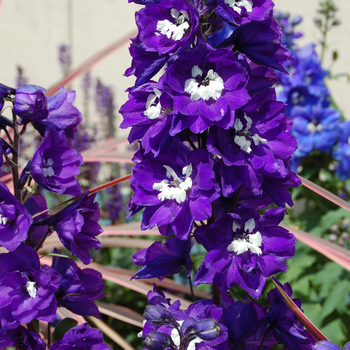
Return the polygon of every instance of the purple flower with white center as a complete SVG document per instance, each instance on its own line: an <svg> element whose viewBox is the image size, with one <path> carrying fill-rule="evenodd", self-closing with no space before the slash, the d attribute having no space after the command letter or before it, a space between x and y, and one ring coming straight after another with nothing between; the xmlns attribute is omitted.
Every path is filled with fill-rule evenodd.
<svg viewBox="0 0 350 350"><path fill-rule="evenodd" d="M268 89L253 97L246 106L237 111L233 128L225 130L216 127L212 127L209 133L207 145L209 151L222 157L221 173L223 188L223 194L226 196L233 192L243 184L249 188L257 188L261 187L265 176L271 176L278 179L285 179L290 177L290 170L284 159L289 158L297 148L296 141L289 132L291 128L291 119L284 114L284 104L275 100L275 94L274 89Z"/></svg>
<svg viewBox="0 0 350 350"><path fill-rule="evenodd" d="M144 207L141 229L143 230L154 227L156 225L160 226L170 224L177 238L187 240L194 221L206 220L212 215L211 203L219 196L219 188L213 172L213 160L210 154L204 149L198 149L190 153L184 145L175 143L162 150L156 159L146 159L136 164L133 169L133 175L130 181L130 186L134 190L134 194L130 201L130 207L133 214Z"/></svg>
<svg viewBox="0 0 350 350"><path fill-rule="evenodd" d="M29 330L21 325L19 327L13 330L8 330L4 332L0 332L0 349L4 349L8 347L14 347L21 350L46 350L46 346L44 341L43 341L38 333Z"/></svg>
<svg viewBox="0 0 350 350"><path fill-rule="evenodd" d="M253 298L259 298L267 277L282 271L286 272L286 264L285 260L292 257L295 251L295 237L283 228L278 226L284 215L284 209L274 208L268 209L262 217L254 210L247 206L241 206L232 213L226 214L209 226L201 227L194 232L196 240L205 247L208 253L198 271L193 285L214 283L222 293L228 292L230 288L239 285Z"/></svg>
<svg viewBox="0 0 350 350"><path fill-rule="evenodd" d="M28 121L32 122L39 121L45 119L48 115L47 103L47 99L45 95L46 89L39 86L33 85L23 85L19 87L18 86L14 100L14 104L13 109L16 114L24 121Z"/></svg>
<svg viewBox="0 0 350 350"><path fill-rule="evenodd" d="M159 80L173 97L174 101L174 116L170 132L172 136L187 128L188 128L194 133L200 133L206 130L209 126L216 125L225 129L231 127L234 122L234 111L249 101L250 97L245 88L248 76L247 73L238 62L235 55L227 49L214 50L207 44L200 40L195 48L187 52L181 53L176 60L167 70L166 74Z"/></svg>
<svg viewBox="0 0 350 350"><path fill-rule="evenodd" d="M0 312L1 328L4 330L17 328L21 323L26 324L35 319L49 322L54 320L57 308L57 302L54 294L62 280L61 276L53 269L47 266L40 267L39 257L34 249L25 245L20 245L14 252L0 254Z"/></svg>
<svg viewBox="0 0 350 350"><path fill-rule="evenodd" d="M339 164L336 170L337 174L343 181L350 178L350 121L346 121L341 123L339 127L339 136L338 134L339 139L337 144L337 148L333 152L333 156L335 160L339 161Z"/></svg>
<svg viewBox="0 0 350 350"><path fill-rule="evenodd" d="M192 269L192 261L190 255L190 251L193 245L193 240L182 241L175 237L167 239L165 243L159 242L154 242L151 246L136 253L132 257L133 263L142 267L132 278L140 279L157 277L161 280L167 276L171 276L179 272L185 268L187 273L187 277L189 277Z"/></svg>
<svg viewBox="0 0 350 350"><path fill-rule="evenodd" d="M4 98L9 97L16 94L16 89L12 88L0 83L0 112L2 111L4 104Z"/></svg>
<svg viewBox="0 0 350 350"><path fill-rule="evenodd" d="M1 200L0 205L0 245L11 251L15 250L20 244L22 242L26 240L28 231L32 223L32 218L30 214L16 198L11 194L9 190L4 184L0 182L0 196Z"/></svg>
<svg viewBox="0 0 350 350"><path fill-rule="evenodd" d="M293 312L288 306L279 292L276 287L268 293L267 297L270 303L270 307L267 315L262 318L258 326L258 332L262 333L266 331L267 327L272 328L274 337L278 342L280 344L284 344L286 349L291 350L308 350L314 346L316 342L312 337L308 331L306 331ZM291 297L293 292L289 284L287 283L281 286L287 294ZM292 299L300 309L301 306L300 299Z"/></svg>
<svg viewBox="0 0 350 350"><path fill-rule="evenodd" d="M226 22L231 25L237 26L237 25L249 22L252 20L260 21L264 19L268 16L272 9L274 5L271 0L209 0L207 4L210 7L214 7L217 14Z"/></svg>
<svg viewBox="0 0 350 350"><path fill-rule="evenodd" d="M281 45L281 35L282 31L277 21L272 16L272 10L270 15L262 21L251 21L236 28L229 38L223 41L218 47L220 48L232 46L234 52L240 52L244 54L252 61L257 64L267 66L286 73L285 69L281 64L288 60L293 60L293 57L289 51Z"/></svg>
<svg viewBox="0 0 350 350"><path fill-rule="evenodd" d="M334 145L339 132L339 127L341 116L340 111L332 108L325 108L319 105L311 106L309 105L304 107L296 106L292 109L291 116L293 120L293 125L292 132L298 143L298 149L295 156L301 157L305 156L314 150L319 150L323 152L329 152Z"/></svg>
<svg viewBox="0 0 350 350"><path fill-rule="evenodd" d="M87 265L92 262L92 258L89 252L89 249L98 249L102 247L96 236L98 235L103 231L101 227L98 223L100 216L99 207L98 203L94 201L96 194L88 196L87 192L83 196L68 206L58 213L41 221L41 225L48 225L53 227L62 243L73 255L81 259L83 263Z"/></svg>
<svg viewBox="0 0 350 350"><path fill-rule="evenodd" d="M260 349L260 345L264 337L264 333L257 334L257 327L260 319L266 315L266 309L255 302L245 300L246 302L239 301L235 302L226 309L223 318L223 324L228 328L228 332L231 350L240 349L259 350L257 349L266 350L270 349L277 343L270 331L267 336L262 347Z"/></svg>
<svg viewBox="0 0 350 350"><path fill-rule="evenodd" d="M157 52L161 55L168 53L171 54L177 54L187 49L194 41L199 32L199 17L195 8L186 0L162 0L156 4L149 4L136 13L136 21L139 31L138 36L146 51Z"/></svg>
<svg viewBox="0 0 350 350"><path fill-rule="evenodd" d="M60 87L58 93L53 96L47 96L47 108L49 115L45 119L38 121L32 122L35 129L44 137L45 131L48 127L53 126L57 130L63 130L68 138L72 138L74 134L77 130L77 126L82 122L82 116L78 109L73 105L75 98L75 91L66 91L64 87Z"/></svg>
<svg viewBox="0 0 350 350"><path fill-rule="evenodd" d="M78 315L87 316L92 316L100 318L100 314L98 308L93 301L104 297L105 295L101 293L104 288L104 286L101 273L92 269L80 269L74 261L74 260L63 257L53 256L52 266L62 277L62 281L55 294L57 300L58 306L64 307ZM54 253L59 254L58 250L54 248Z"/></svg>
<svg viewBox="0 0 350 350"><path fill-rule="evenodd" d="M122 114L124 119L120 127L125 128L132 126L128 139L130 143L141 140L141 144L146 153L151 151L156 157L160 149L170 137L169 131L172 120L172 98L166 92L162 91L157 83L151 82L133 89L129 94L129 99L121 108L119 112Z"/></svg>
<svg viewBox="0 0 350 350"><path fill-rule="evenodd" d="M102 332L98 329L92 328L86 323L78 326L71 329L64 335L62 339L57 341L53 343L49 350L74 350L78 349L83 350L112 350L104 342Z"/></svg>
<svg viewBox="0 0 350 350"><path fill-rule="evenodd" d="M44 137L39 147L33 157L31 165L31 173L34 180L45 189L61 194L80 195L81 193L80 185L75 176L80 173L79 168L83 164L82 156L73 149L71 147L71 143L66 137L64 131L58 131L53 128L49 128L45 133Z"/></svg>

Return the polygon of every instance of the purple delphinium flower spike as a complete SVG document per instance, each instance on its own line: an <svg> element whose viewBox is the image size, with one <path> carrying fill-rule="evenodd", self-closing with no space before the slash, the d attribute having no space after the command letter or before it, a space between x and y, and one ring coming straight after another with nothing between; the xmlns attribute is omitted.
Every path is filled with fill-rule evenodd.
<svg viewBox="0 0 350 350"><path fill-rule="evenodd" d="M146 159L136 164L133 169L133 175L130 181L130 186L134 190L134 194L130 201L130 205L132 214L145 207L141 225L142 230L154 227L156 225L160 226L170 224L177 238L187 240L194 221L207 220L212 214L211 202L219 197L219 188L213 172L213 160L210 154L204 149L198 149L191 152L181 144L171 143L167 148L163 148L158 157L154 159Z"/></svg>
<svg viewBox="0 0 350 350"><path fill-rule="evenodd" d="M104 288L104 286L101 273L92 269L80 269L74 261L74 260L63 257L53 256L52 268L59 272L62 277L62 282L55 293L58 305L64 307L78 315L87 316L92 316L100 318L100 314L98 308L93 301L104 297L105 295L101 293ZM58 250L54 248L54 253L59 254Z"/></svg>
<svg viewBox="0 0 350 350"><path fill-rule="evenodd" d="M27 235L29 228L32 223L32 218L30 214L16 198L11 194L9 190L4 184L0 182L0 196L1 200L0 205L0 245L11 251L15 250L19 245L27 239Z"/></svg>
<svg viewBox="0 0 350 350"><path fill-rule="evenodd" d="M273 335L279 344L284 344L287 350L309 350L316 342L312 337L308 331L306 331L293 312L288 306L282 297L279 291L275 288L268 293L267 295L270 305L267 315L262 318L258 326L258 332L263 333L269 327L273 329ZM291 297L293 292L289 284L287 283L281 286L287 294ZM301 306L300 299L292 299L300 309Z"/></svg>
<svg viewBox="0 0 350 350"><path fill-rule="evenodd" d="M250 97L245 88L248 77L247 73L238 62L235 55L231 52L225 49L219 50L214 50L207 44L200 40L195 48L187 52L181 53L177 59L167 70L165 75L161 78L160 82L173 98L174 117L170 131L170 135L174 135L187 128L188 128L194 133L200 133L205 131L209 127L213 125L226 129L232 126L234 122L234 111L249 101Z"/></svg>
<svg viewBox="0 0 350 350"><path fill-rule="evenodd" d="M46 350L46 344L41 338L39 334L31 331L21 325L17 328L12 330L8 330L4 332L0 331L0 349L4 349L8 347L15 347L16 349L27 350Z"/></svg>
<svg viewBox="0 0 350 350"><path fill-rule="evenodd" d="M20 245L14 252L0 254L0 316L1 328L5 330L17 328L21 323L26 324L35 319L41 320L49 322L54 320L57 308L57 302L54 294L62 280L61 276L53 269L47 266L40 267L40 263L38 255L34 249L25 245Z"/></svg>
<svg viewBox="0 0 350 350"><path fill-rule="evenodd" d="M46 89L35 85L23 85L19 87L18 86L14 100L14 104L13 109L16 114L24 121L28 121L32 122L39 121L46 118L48 115L47 103L47 99L45 95Z"/></svg>
<svg viewBox="0 0 350 350"><path fill-rule="evenodd" d="M33 122L33 126L37 129L41 136L44 136L45 131L48 127L53 126L57 130L63 130L68 138L72 138L74 134L77 130L77 126L82 122L82 116L78 109L73 105L75 98L75 91L66 91L64 87L60 87L58 93L53 96L47 96L47 107L49 115L44 119L39 121Z"/></svg>
<svg viewBox="0 0 350 350"><path fill-rule="evenodd" d="M53 343L49 350L58 350L62 349L67 350L73 350L77 349L84 350L112 350L104 342L102 332L98 329L92 328L86 323L78 326L71 329L64 335L62 339L57 341Z"/></svg>
<svg viewBox="0 0 350 350"><path fill-rule="evenodd" d="M71 148L71 143L66 137L64 131L58 131L53 128L49 128L45 133L44 137L39 147L33 157L31 165L31 173L34 180L45 189L61 194L80 195L81 193L80 185L75 176L80 173L79 168L83 162L81 155Z"/></svg>
<svg viewBox="0 0 350 350"><path fill-rule="evenodd" d="M208 253L198 271L193 285L213 283L218 286L219 290L224 293L229 291L232 286L240 285L252 298L259 298L261 294L267 277L282 271L286 271L286 260L295 254L295 237L283 228L278 226L284 216L284 208L269 208L262 217L254 210L247 206L241 206L232 213L227 214L215 221L212 225L198 228L194 233L196 240L206 248Z"/></svg>
<svg viewBox="0 0 350 350"><path fill-rule="evenodd" d="M88 264L92 262L92 258L89 252L89 249L98 249L102 246L96 237L102 232L102 229L98 222L100 215L98 203L94 201L96 194L89 196L87 192L83 196L68 206L58 213L41 221L40 225L49 225L56 231L58 236L65 247L75 256L81 259L84 264Z"/></svg>

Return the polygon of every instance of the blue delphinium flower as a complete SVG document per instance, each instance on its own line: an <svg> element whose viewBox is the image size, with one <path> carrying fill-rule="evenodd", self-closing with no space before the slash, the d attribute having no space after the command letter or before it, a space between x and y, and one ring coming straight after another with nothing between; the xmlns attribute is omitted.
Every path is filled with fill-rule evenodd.
<svg viewBox="0 0 350 350"><path fill-rule="evenodd" d="M333 152L333 158L339 162L336 171L341 180L347 180L350 176L350 121L345 121L339 125L339 139L337 145L336 143L336 148Z"/></svg>

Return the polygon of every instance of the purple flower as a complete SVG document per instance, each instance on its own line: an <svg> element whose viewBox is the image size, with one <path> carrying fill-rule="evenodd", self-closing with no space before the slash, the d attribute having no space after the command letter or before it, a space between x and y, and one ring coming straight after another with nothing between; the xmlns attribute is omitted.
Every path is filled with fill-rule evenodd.
<svg viewBox="0 0 350 350"><path fill-rule="evenodd" d="M39 257L34 249L25 245L20 245L14 252L0 254L0 312L1 328L5 330L17 328L21 323L26 324L35 319L42 320L48 322L53 321L55 317L57 306L56 298L54 294L61 282L62 278L55 270L47 266L40 267Z"/></svg>
<svg viewBox="0 0 350 350"><path fill-rule="evenodd" d="M171 276L179 272L184 268L186 269L187 277L189 277L192 269L192 261L190 255L190 251L193 244L192 240L183 241L175 238L168 238L165 243L159 242L154 242L151 246L136 253L132 256L132 260L135 265L143 266L132 278L140 279L145 278L152 278L156 277L162 280L167 276Z"/></svg>
<svg viewBox="0 0 350 350"><path fill-rule="evenodd" d="M162 0L156 4L149 4L136 13L136 22L139 30L138 39L142 43L145 50L152 52L157 52L161 55L168 53L175 54L185 50L194 42L195 38L199 33L199 17L194 7L186 0Z"/></svg>
<svg viewBox="0 0 350 350"><path fill-rule="evenodd" d="M20 244L22 242L26 240L29 228L32 223L32 218L30 214L16 198L12 195L8 189L4 184L0 182L0 196L1 200L0 205L0 245L11 251L15 250Z"/></svg>
<svg viewBox="0 0 350 350"><path fill-rule="evenodd" d="M96 194L88 196L86 192L83 196L68 206L58 213L46 219L42 220L41 224L53 227L64 246L72 253L72 255L80 258L84 264L88 264L92 262L92 258L89 252L89 249L98 249L102 246L96 237L102 232L102 228L98 223L100 216L98 203L94 201Z"/></svg>
<svg viewBox="0 0 350 350"><path fill-rule="evenodd" d="M78 326L71 329L64 335L62 339L57 341L53 343L49 350L73 350L77 349L84 350L111 350L104 342L102 332L98 329L94 328L90 328L88 324L84 322L84 324Z"/></svg>
<svg viewBox="0 0 350 350"><path fill-rule="evenodd" d="M339 139L337 144L337 148L333 152L333 158L340 162L337 168L337 173L341 180L345 180L350 178L350 122L346 121L341 123L339 127Z"/></svg>
<svg viewBox="0 0 350 350"><path fill-rule="evenodd" d="M50 127L45 133L43 140L33 157L31 165L31 173L35 181L45 189L61 194L80 195L81 193L80 185L75 176L80 173L79 168L83 162L81 155L71 148L70 142L66 137L64 131L58 131Z"/></svg>
<svg viewBox="0 0 350 350"><path fill-rule="evenodd" d="M129 93L129 99L121 108L119 112L123 115L124 120L120 126L122 128L132 127L128 137L130 144L141 139L141 144L146 153L151 151L156 156L169 138L169 131L173 116L173 103L172 99L166 92L162 91L160 86L154 82L150 82L134 89Z"/></svg>
<svg viewBox="0 0 350 350"><path fill-rule="evenodd" d="M17 154L16 153L12 146L7 143L6 141L1 138L0 139L0 168L3 164L3 155L9 155L10 153L15 154ZM0 126L0 131L2 128L0 124ZM5 117L4 119L6 119Z"/></svg>
<svg viewBox="0 0 350 350"><path fill-rule="evenodd" d="M25 121L33 122L38 121L45 119L48 115L47 103L47 99L45 95L46 89L39 86L33 85L23 85L18 87L15 96L13 109L16 114Z"/></svg>
<svg viewBox="0 0 350 350"><path fill-rule="evenodd" d="M167 70L166 74L161 78L161 82L173 98L174 117L170 131L170 135L174 135L187 128L188 128L194 133L200 133L205 131L209 127L213 125L226 129L232 126L234 122L234 111L245 104L250 98L245 88L247 81L247 73L238 62L235 55L226 49L214 50L204 42L200 41L195 48L187 52L181 53L177 59Z"/></svg>
<svg viewBox="0 0 350 350"><path fill-rule="evenodd" d="M295 252L295 237L277 224L283 219L284 209L276 208L267 209L262 217L254 210L247 206L241 206L232 213L223 216L211 225L198 228L194 233L196 240L205 247L208 253L198 271L193 285L213 283L218 286L219 290L224 293L228 292L232 286L240 285L252 298L259 298L267 277L282 271L286 271L286 259L291 258Z"/></svg>
<svg viewBox="0 0 350 350"><path fill-rule="evenodd" d="M75 91L66 91L64 87L60 87L58 93L53 96L47 96L47 107L49 114L44 120L38 121L33 122L33 125L43 137L46 129L50 126L52 126L57 130L62 130L65 132L66 136L72 138L74 134L77 130L77 125L81 123L82 119L82 116L78 109L73 105L75 98Z"/></svg>
<svg viewBox="0 0 350 350"><path fill-rule="evenodd" d="M341 349L338 345L334 344L329 341L321 340L323 341L318 341L317 343L313 345L312 350L341 350ZM348 342L348 346L346 345L345 344L344 350L346 350L347 347L348 349L350 344Z"/></svg>
<svg viewBox="0 0 350 350"><path fill-rule="evenodd" d="M21 325L17 328L12 330L8 330L2 333L0 329L0 349L4 349L8 347L15 347L22 350L46 350L46 346L44 341L43 341L38 333L29 330Z"/></svg>
<svg viewBox="0 0 350 350"><path fill-rule="evenodd" d="M1 112L4 105L4 97L9 97L16 94L16 89L12 88L0 83L0 112Z"/></svg>
<svg viewBox="0 0 350 350"><path fill-rule="evenodd" d="M104 297L105 295L101 293L104 288L104 286L101 273L92 269L80 269L74 261L74 260L63 257L53 256L52 268L56 270L62 277L62 281L55 294L59 306L64 307L78 315L87 316L92 316L100 318L99 310L93 301ZM55 248L54 253L59 254L59 251Z"/></svg>
<svg viewBox="0 0 350 350"><path fill-rule="evenodd" d="M175 144L164 148L156 159L146 159L136 164L133 169L133 175L130 181L131 188L135 191L130 201L130 205L132 213L139 211L143 206L145 208L141 225L142 230L154 227L156 225L161 226L169 223L178 239L187 240L194 221L207 220L212 214L211 202L219 197L219 188L215 179L213 170L213 159L206 150L200 149L190 152L181 144Z"/></svg>

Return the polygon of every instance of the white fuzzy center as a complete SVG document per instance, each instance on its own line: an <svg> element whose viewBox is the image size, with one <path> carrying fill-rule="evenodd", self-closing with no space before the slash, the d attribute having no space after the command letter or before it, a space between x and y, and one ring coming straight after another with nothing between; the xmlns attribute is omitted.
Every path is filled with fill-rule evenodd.
<svg viewBox="0 0 350 350"><path fill-rule="evenodd" d="M245 114L244 117L247 123L246 127L244 128L243 124L240 119L236 119L234 124L234 128L236 132L236 134L234 138L234 142L244 151L248 153L252 152L251 145L251 140L253 141L255 146L258 146L260 142L266 145L267 141L267 140L263 138L262 138L257 134L252 135L250 131L250 130L252 123L252 119Z"/></svg>
<svg viewBox="0 0 350 350"><path fill-rule="evenodd" d="M0 225L6 225L6 223L7 223L9 219L5 217L1 214L0 215Z"/></svg>
<svg viewBox="0 0 350 350"><path fill-rule="evenodd" d="M241 14L241 7L244 7L248 13L252 12L253 8L253 1L251 0L225 0L225 3L231 7L238 13Z"/></svg>
<svg viewBox="0 0 350 350"><path fill-rule="evenodd" d="M43 167L43 173L44 177L50 177L54 175L54 171L52 167L53 163L53 161L50 157L46 162Z"/></svg>
<svg viewBox="0 0 350 350"><path fill-rule="evenodd" d="M215 101L220 97L224 88L224 84L222 78L215 72L211 68L208 72L205 78L203 80L203 71L199 67L195 65L191 71L192 78L185 81L185 91L191 95L191 100L197 101L198 99L208 100L212 97Z"/></svg>
<svg viewBox="0 0 350 350"><path fill-rule="evenodd" d="M31 298L35 298L37 293L36 283L31 281L29 281L26 283L26 287L27 291Z"/></svg>
<svg viewBox="0 0 350 350"><path fill-rule="evenodd" d="M159 90L155 88L154 91L154 95L152 92L148 97L146 103L146 109L144 113L149 119L155 119L159 117L161 113L161 107L160 100L157 104L156 100L160 98L161 94Z"/></svg>
<svg viewBox="0 0 350 350"><path fill-rule="evenodd" d="M311 134L315 134L317 132L321 132L323 128L322 125L323 124L317 124L317 121L314 120L312 121L311 122L307 124L307 129Z"/></svg>
<svg viewBox="0 0 350 350"><path fill-rule="evenodd" d="M155 183L152 188L160 192L157 197L162 201L166 199L175 199L177 203L181 203L185 201L187 195L187 191L192 187L192 179L189 177L192 173L192 165L185 166L182 170L182 174L186 176L185 180L183 181L178 177L176 173L171 167L164 165L164 167L167 171L166 172L167 179L162 180L160 183Z"/></svg>
<svg viewBox="0 0 350 350"><path fill-rule="evenodd" d="M185 33L189 28L190 26L188 22L188 15L186 11L180 12L173 8L171 11L171 16L175 19L174 23L168 20L161 20L157 22L157 32L155 32L155 35L159 36L160 34L165 35L169 39L176 41L178 41L182 39Z"/></svg>
<svg viewBox="0 0 350 350"><path fill-rule="evenodd" d="M262 253L261 247L262 241L262 237L258 230L255 234L251 234L255 228L255 220L252 218L245 223L244 230L245 236L239 238L235 238L232 242L228 247L228 251L231 251L239 255L250 250L254 254L261 255ZM234 221L232 225L232 231L235 232L241 228L240 224Z"/></svg>
<svg viewBox="0 0 350 350"><path fill-rule="evenodd" d="M179 348L180 344L180 339L181 341L180 335L177 329L175 328L173 328L171 332L171 338L173 341L176 347ZM197 337L196 337L188 343L186 350L195 350L196 348L196 343L200 343L204 341L201 338ZM177 321L181 328L181 326L184 321Z"/></svg>

